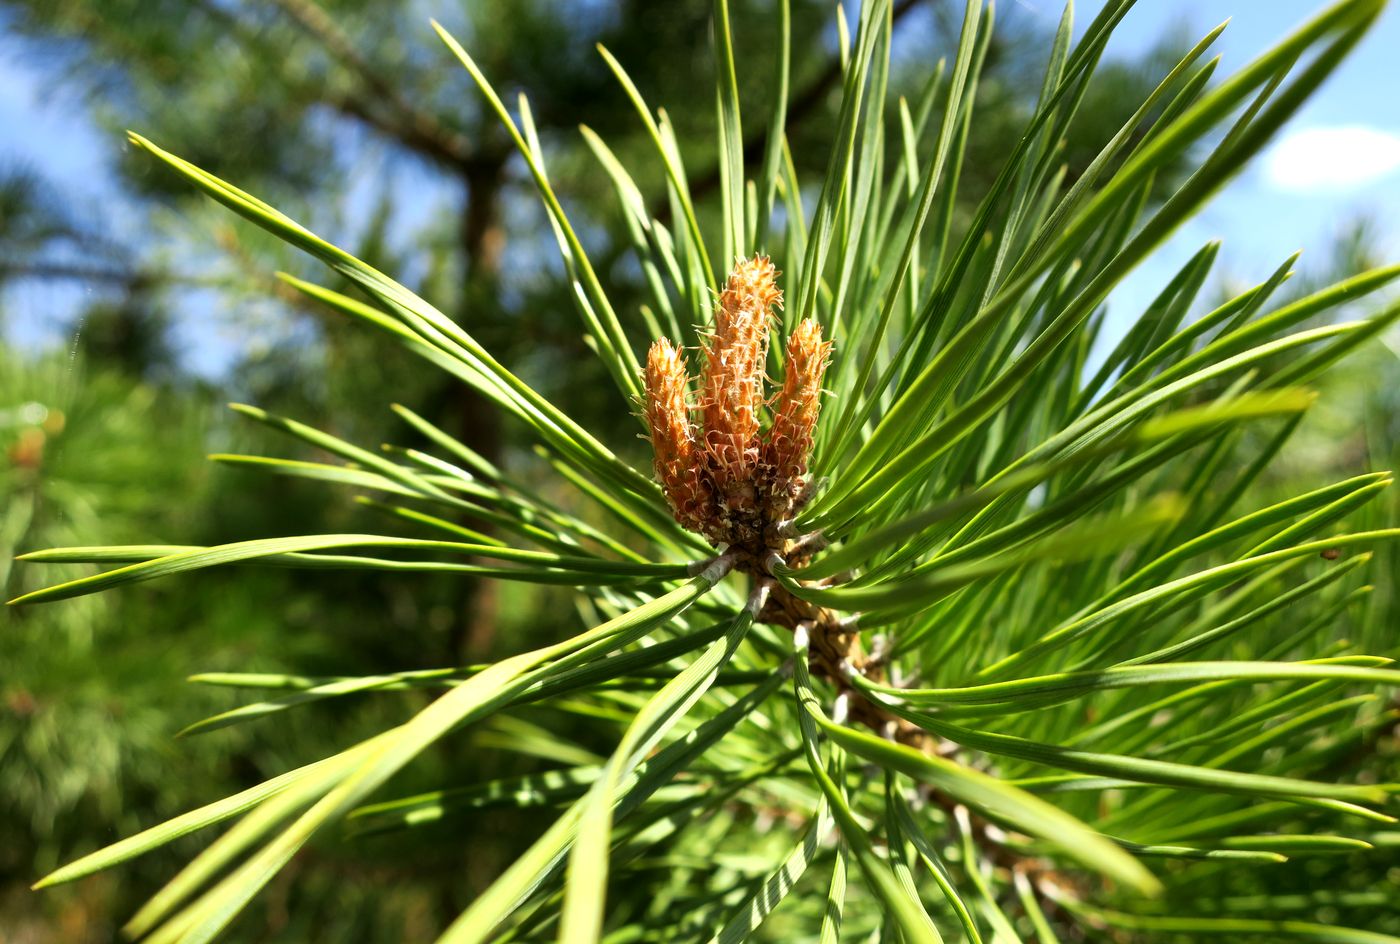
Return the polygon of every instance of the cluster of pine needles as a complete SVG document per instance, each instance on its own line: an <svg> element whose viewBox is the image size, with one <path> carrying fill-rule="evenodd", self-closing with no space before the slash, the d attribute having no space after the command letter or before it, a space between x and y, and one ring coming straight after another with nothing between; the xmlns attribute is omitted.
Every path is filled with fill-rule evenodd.
<svg viewBox="0 0 1400 944"><path fill-rule="evenodd" d="M427 693L399 726L77 859L40 883L70 882L197 831L226 825L128 924L128 934L156 942L214 939L307 843L344 825L353 836L429 828L470 843L474 823L503 807L533 809L547 825L442 933L441 941L691 941L769 939L891 941L1232 940L1395 941L1393 703L1395 538L1381 470L1284 490L1272 472L1337 363L1394 326L1400 307L1377 300L1400 266L1372 269L1306 295L1285 289L1294 258L1214 306L1203 297L1219 245L1203 246L1116 340L1102 332L1109 294L1257 153L1344 59L1380 13L1379 0L1338 1L1228 77L1207 54L1223 26L1189 49L1088 164L1069 176L1059 151L1128 0L1108 0L1076 41L1070 9L1050 42L1040 95L1021 135L969 216L958 188L993 24L990 6L968 0L957 47L911 100L890 101L891 0L867 0L842 38L842 100L823 180L799 180L784 134L791 55L785 48L766 84L767 149L747 163L729 7L715 2L718 189L714 202L696 205L671 123L603 50L654 149L669 218L654 218L632 173L595 132L584 131L631 235L648 303L620 312L556 194L526 98L509 109L465 49L439 29L518 149L554 230L584 332L615 386L619 414L636 410L653 451L614 451L420 296L247 193L135 135L132 144L209 197L325 264L356 296L288 277L293 288L461 379L539 444L560 486L545 495L408 409L394 407L426 449L370 449L247 405L238 412L297 441L315 460L222 455L218 460L370 493L400 531L272 537L218 546L81 547L34 552L28 561L108 564L93 575L36 590L16 602L37 604L217 565L419 570L577 588L588 626L560 619L554 642L483 667L436 667L351 679L220 672L198 680L267 694L191 728L203 733L357 693ZM540 712L577 714L612 751L601 763L559 760L524 776L401 795L394 776L449 735L466 751L481 725ZM577 758L565 739L520 750ZM680 352L698 351L694 389ZM787 2L773 11L787 36Z"/></svg>

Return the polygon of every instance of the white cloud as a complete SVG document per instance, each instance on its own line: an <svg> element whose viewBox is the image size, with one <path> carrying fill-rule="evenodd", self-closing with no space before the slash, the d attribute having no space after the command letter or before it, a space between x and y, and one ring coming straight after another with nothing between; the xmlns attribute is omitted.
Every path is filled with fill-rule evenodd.
<svg viewBox="0 0 1400 944"><path fill-rule="evenodd" d="M1386 176L1400 168L1400 134L1372 127L1357 125L1300 129L1287 134L1268 151L1265 157L1264 171L1268 183L1277 189L1290 192L1333 192L1354 189Z"/></svg>

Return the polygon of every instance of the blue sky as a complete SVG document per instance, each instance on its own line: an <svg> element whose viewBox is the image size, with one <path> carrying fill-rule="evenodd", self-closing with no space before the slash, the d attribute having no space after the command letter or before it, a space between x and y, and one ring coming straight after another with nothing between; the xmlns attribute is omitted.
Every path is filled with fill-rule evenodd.
<svg viewBox="0 0 1400 944"><path fill-rule="evenodd" d="M1376 251L1384 262L1400 259L1400 50L1400 6L1391 3L1367 37L1321 89L1280 132L1267 151L1134 273L1118 292L1113 314L1122 319L1139 310L1190 256L1212 237L1224 240L1217 271L1232 282L1260 282L1293 251L1304 250L1297 268L1303 274L1325 270L1334 238L1359 217L1371 220L1377 239ZM1141 0L1114 35L1114 46L1127 56L1150 48L1158 37L1184 25L1195 38L1229 16L1229 25L1213 49L1223 57L1217 76L1235 71L1322 7L1316 0ZM1010 0L1017 13L1053 21L1060 7L1037 0ZM1078 20L1086 25L1103 3L1090 1L1077 7Z"/></svg>
<svg viewBox="0 0 1400 944"><path fill-rule="evenodd" d="M1238 283L1259 281L1293 251L1303 249L1302 272L1324 268L1333 239L1351 222L1364 215L1374 224L1381 259L1400 259L1400 43L1400 4L1392 4L1363 44L1281 133L1267 152L1128 279L1113 299L1111 325L1124 323L1140 310L1188 257L1210 238L1224 239L1217 276ZM82 104L47 90L30 64L16 56L16 43L0 43L0 162L39 165L79 212L102 205L104 222L119 233L137 224L138 215L121 204L111 167L111 144L86 120ZM1219 76L1233 71L1320 7L1316 0L1141 0L1116 33L1110 50L1130 57L1151 48L1163 36L1183 29L1198 36L1230 13L1233 19L1214 49L1224 57ZM10 335L26 344L69 343L56 329L81 300L80 286L32 283L7 294L3 301ZM216 332L185 325L178 338L191 364L203 373L218 374L230 363L235 352ZM1000 18L1037 21L1052 30L1060 17L1061 4L1044 0L1000 0ZM1075 16L1082 29L1102 5L1101 0L1081 0Z"/></svg>

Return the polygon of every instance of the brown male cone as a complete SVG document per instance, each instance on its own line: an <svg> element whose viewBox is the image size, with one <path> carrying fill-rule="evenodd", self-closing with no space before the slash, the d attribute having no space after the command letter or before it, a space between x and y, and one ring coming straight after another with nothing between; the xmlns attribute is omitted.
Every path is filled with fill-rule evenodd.
<svg viewBox="0 0 1400 944"><path fill-rule="evenodd" d="M821 405L821 382L829 360L832 342L823 340L821 326L813 319L804 319L794 330L787 340L784 385L772 402L773 420L764 449L764 461L769 490L770 516L779 520L788 517L805 488L807 467Z"/></svg>
<svg viewBox="0 0 1400 944"><path fill-rule="evenodd" d="M691 420L688 402L689 378L679 353L668 339L657 340L649 351L645 379L645 417L651 434L656 475L679 523L718 544L736 545L756 554L765 549L769 528L790 516L806 490L807 463L820 410L821 382L832 350L814 319L801 322L787 341L784 384L771 401L765 401L765 370L773 309L783 304L775 269L766 256L738 261L717 301L713 331L705 336L703 369L697 406L702 421L699 431ZM761 425L765 404L773 413L772 426L765 437Z"/></svg>
<svg viewBox="0 0 1400 944"><path fill-rule="evenodd" d="M705 361L701 397L707 464L720 504L736 510L753 500L753 476L761 459L760 422L764 399L764 380L772 306L782 304L774 267L765 256L737 262L717 303L714 331L704 349Z"/></svg>
<svg viewBox="0 0 1400 944"><path fill-rule="evenodd" d="M691 530L704 532L709 515L710 489L701 473L699 445L687 404L688 378L683 359L667 339L659 339L649 349L645 374L645 394L644 413L653 445L655 473L679 523Z"/></svg>

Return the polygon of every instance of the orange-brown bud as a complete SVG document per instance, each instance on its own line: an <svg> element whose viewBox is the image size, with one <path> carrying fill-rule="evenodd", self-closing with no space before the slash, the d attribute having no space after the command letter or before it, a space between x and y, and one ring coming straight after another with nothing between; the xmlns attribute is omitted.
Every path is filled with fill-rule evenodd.
<svg viewBox="0 0 1400 944"><path fill-rule="evenodd" d="M764 398L763 382L772 306L781 306L781 291L777 288L775 268L767 257L738 260L717 303L715 329L704 349L706 359L701 402L705 432L704 441L708 469L722 502L728 504L741 503L752 497L752 479L761 459L760 422Z"/></svg>
<svg viewBox="0 0 1400 944"><path fill-rule="evenodd" d="M786 493L788 498L796 498L802 487L821 406L821 381L830 358L831 342L822 340L821 326L814 320L806 319L797 326L787 340L784 385L772 402L773 420L765 450L765 460L775 489Z"/></svg>
<svg viewBox="0 0 1400 944"><path fill-rule="evenodd" d="M653 448L655 473L678 521L687 528L701 531L708 516L709 488L701 478L699 445L686 402L689 380L683 359L667 339L659 339L649 349L645 374L645 397L644 410Z"/></svg>
<svg viewBox="0 0 1400 944"><path fill-rule="evenodd" d="M821 385L832 347L816 321L804 320L787 340L785 378L781 391L765 403L765 373L772 309L783 302L773 266L766 257L738 260L717 303L713 330L703 346L705 361L698 404L703 426L691 423L686 368L676 348L665 338L654 343L648 354L645 376L645 418L651 434L656 475L679 523L718 545L736 546L761 559L765 550L787 546L780 524L805 500L807 468L820 411ZM771 408L772 422L765 436L761 426L764 407Z"/></svg>

